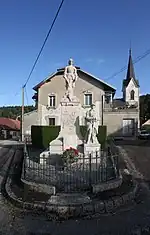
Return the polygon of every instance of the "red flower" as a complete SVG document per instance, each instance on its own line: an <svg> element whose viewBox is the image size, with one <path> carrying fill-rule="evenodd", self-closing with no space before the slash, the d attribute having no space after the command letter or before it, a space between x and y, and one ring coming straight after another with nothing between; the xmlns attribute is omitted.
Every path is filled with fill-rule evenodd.
<svg viewBox="0 0 150 235"><path fill-rule="evenodd" d="M74 149L75 154L78 155L78 150Z"/></svg>

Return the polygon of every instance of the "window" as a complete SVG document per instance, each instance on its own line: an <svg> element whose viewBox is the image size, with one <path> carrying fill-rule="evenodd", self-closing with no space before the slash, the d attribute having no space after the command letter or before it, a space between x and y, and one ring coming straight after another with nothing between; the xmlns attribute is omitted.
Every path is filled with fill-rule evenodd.
<svg viewBox="0 0 150 235"><path fill-rule="evenodd" d="M84 97L84 104L88 106L90 106L92 103L92 94L85 94Z"/></svg>
<svg viewBox="0 0 150 235"><path fill-rule="evenodd" d="M15 137L17 136L17 135L15 131L13 133L14 138Z"/></svg>
<svg viewBox="0 0 150 235"><path fill-rule="evenodd" d="M49 126L54 126L55 124L55 118L49 118Z"/></svg>
<svg viewBox="0 0 150 235"><path fill-rule="evenodd" d="M108 104L111 102L111 94L109 93L105 93L105 103Z"/></svg>
<svg viewBox="0 0 150 235"><path fill-rule="evenodd" d="M133 89L130 93L130 100L134 100L134 97L135 93Z"/></svg>
<svg viewBox="0 0 150 235"><path fill-rule="evenodd" d="M56 103L56 99L55 95L50 95L49 98L49 106L51 107L55 107Z"/></svg>

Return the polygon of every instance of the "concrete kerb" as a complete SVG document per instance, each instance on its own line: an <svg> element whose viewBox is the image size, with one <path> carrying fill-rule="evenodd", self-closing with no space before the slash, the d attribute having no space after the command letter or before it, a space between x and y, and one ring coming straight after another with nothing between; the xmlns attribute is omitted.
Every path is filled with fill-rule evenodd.
<svg viewBox="0 0 150 235"><path fill-rule="evenodd" d="M115 188L119 188L117 187L121 186L122 182L122 177L121 173L117 179L115 179L111 180L105 183L98 184L94 185L92 185L92 191L94 194L108 190L114 189ZM28 186L35 191L40 192L41 192L51 195L56 195L56 187L52 185L49 185L37 183L30 181L24 180L26 179L21 179L21 182Z"/></svg>
<svg viewBox="0 0 150 235"><path fill-rule="evenodd" d="M6 187L7 197L13 204L21 208L25 209L29 211L31 210L38 211L55 214L60 218L66 219L70 218L83 217L89 215L91 216L97 214L101 215L106 213L110 213L115 211L121 207L127 205L129 201L131 201L135 199L138 186L136 182L134 182L133 189L129 192L121 196L116 196L107 200L91 201L93 202L83 204L73 205L59 205L53 204L46 202L36 202L32 203L28 202L25 202L19 198L17 198L15 194L11 191L11 180L12 179L8 178L6 183Z"/></svg>
<svg viewBox="0 0 150 235"><path fill-rule="evenodd" d="M26 179L21 179L21 182L26 185L27 185L33 190L38 192L42 192L50 195L54 195L56 194L56 190L55 186L50 185L42 184L37 183L25 180Z"/></svg>
<svg viewBox="0 0 150 235"><path fill-rule="evenodd" d="M113 180L111 180L105 183L95 184L97 185L92 185L93 193L104 192L102 191L110 190L116 188L118 188L122 183L122 175L120 174L118 178Z"/></svg>

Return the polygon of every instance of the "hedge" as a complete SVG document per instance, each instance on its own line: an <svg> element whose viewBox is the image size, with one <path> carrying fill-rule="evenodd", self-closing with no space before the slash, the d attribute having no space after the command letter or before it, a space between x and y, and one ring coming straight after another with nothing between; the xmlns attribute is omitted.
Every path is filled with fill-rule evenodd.
<svg viewBox="0 0 150 235"><path fill-rule="evenodd" d="M32 145L37 148L41 148L45 149L49 147L49 143L53 140L56 139L60 131L60 126L32 126L31 129L31 131ZM99 126L98 129L98 133L97 137L99 142L102 146L103 147L105 146L107 135L107 127L105 126ZM86 138L86 133L87 127L85 126L80 126L80 130L81 134L84 139Z"/></svg>
<svg viewBox="0 0 150 235"><path fill-rule="evenodd" d="M141 128L141 130L147 130L145 131L150 132L150 125L146 124L148 125L143 125Z"/></svg>
<svg viewBox="0 0 150 235"><path fill-rule="evenodd" d="M44 148L44 149L49 147L49 143L56 138L57 138L58 135L60 130L60 126L33 126L31 127L31 131L32 145L35 147L40 148Z"/></svg>

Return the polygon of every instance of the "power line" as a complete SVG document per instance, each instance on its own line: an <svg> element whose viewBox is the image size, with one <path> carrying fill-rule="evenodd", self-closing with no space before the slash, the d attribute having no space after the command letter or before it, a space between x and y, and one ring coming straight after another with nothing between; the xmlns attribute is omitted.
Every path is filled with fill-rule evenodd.
<svg viewBox="0 0 150 235"><path fill-rule="evenodd" d="M143 59L150 54L150 49L149 49L144 53L142 53L144 54L135 58L137 59L133 60L133 64L135 64L139 62L139 61ZM107 81L115 77L127 69L127 66L124 66L124 67L119 70L119 71L115 73L111 76L106 79L105 81Z"/></svg>
<svg viewBox="0 0 150 235"><path fill-rule="evenodd" d="M49 30L44 41L42 46L39 52L33 65L30 72L28 77L23 87L25 87L27 84L33 72L36 65L43 50L45 45L52 30L58 16L64 2L64 0L62 0L59 6L55 16L53 20Z"/></svg>
<svg viewBox="0 0 150 235"><path fill-rule="evenodd" d="M142 54L144 55L137 56L135 60L133 60L133 64L135 64L141 60L143 59L150 54L150 49L146 50L148 51L144 51L146 52ZM104 80L104 82L106 82L111 79L118 75L122 72L126 70L127 68L127 66L124 66L124 67L119 70L119 71L115 73L111 76ZM92 87L90 88L88 88L88 90L92 90L94 88ZM81 93L85 92L87 90L82 90Z"/></svg>

